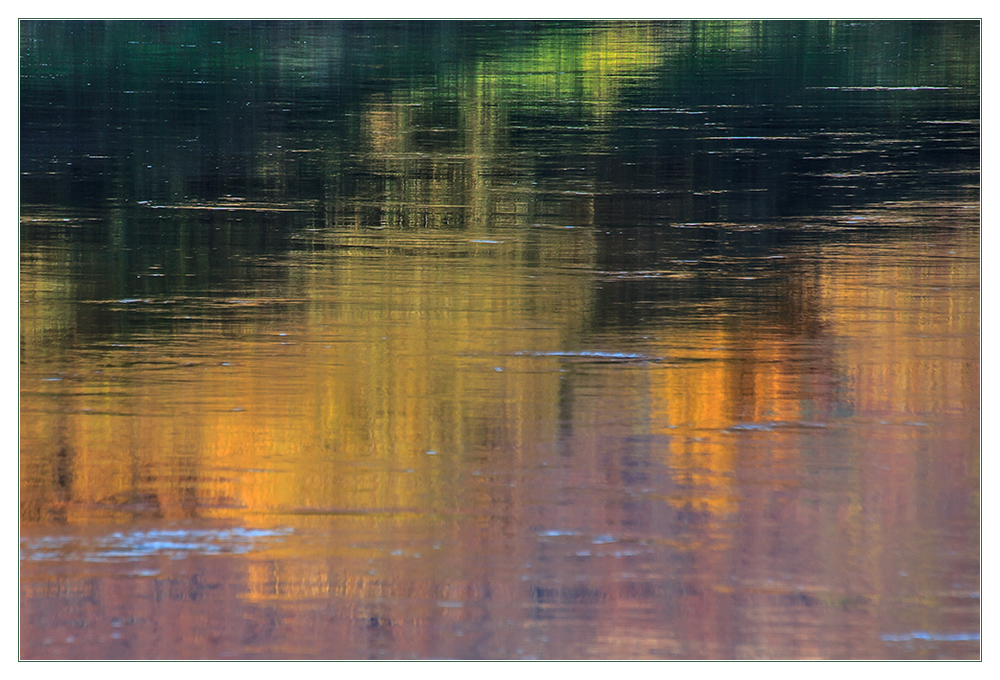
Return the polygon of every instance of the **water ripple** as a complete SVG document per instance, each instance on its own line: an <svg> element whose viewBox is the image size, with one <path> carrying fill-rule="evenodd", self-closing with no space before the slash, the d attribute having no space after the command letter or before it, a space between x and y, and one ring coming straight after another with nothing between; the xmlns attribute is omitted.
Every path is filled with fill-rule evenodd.
<svg viewBox="0 0 1000 680"><path fill-rule="evenodd" d="M100 562L120 559L133 560L156 555L179 559L194 555L244 554L265 543L286 536L292 532L289 527L271 530L236 527L231 529L215 530L160 529L144 531L116 532L89 540L71 536L47 536L26 541L22 547L21 558L34 561L71 559Z"/></svg>

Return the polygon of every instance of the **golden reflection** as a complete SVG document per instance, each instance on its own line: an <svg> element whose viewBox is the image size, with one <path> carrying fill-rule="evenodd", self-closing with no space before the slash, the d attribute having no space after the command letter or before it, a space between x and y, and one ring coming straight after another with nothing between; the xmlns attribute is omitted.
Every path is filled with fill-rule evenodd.
<svg viewBox="0 0 1000 680"><path fill-rule="evenodd" d="M454 235L426 255L392 254L358 257L350 246L330 257L302 255L289 284L306 298L301 318L283 321L271 317L267 308L253 307L238 340L214 333L185 338L175 345L137 341L103 355L83 355L51 372L59 380L47 383L45 344L25 344L22 450L47 453L25 459L23 495L26 520L51 505L34 494L51 495L59 464L72 470L72 498L59 506L67 521L104 509L115 514L147 509L165 518L313 508L410 508L446 480L448 465L436 466L429 480L401 474L408 468L429 466L430 450L445 459L475 449L522 451L527 443L545 439L559 399L555 359L538 359L549 370L517 373L517 352L562 349L587 318L586 288L576 274L544 272L518 258L516 244L475 244ZM574 235L553 232L534 246L558 261L573 252ZM341 475L344 464L352 466L349 481ZM40 298L35 304L43 308L52 303ZM25 335L37 332L25 322ZM385 469L401 472L385 478Z"/></svg>
<svg viewBox="0 0 1000 680"><path fill-rule="evenodd" d="M822 285L825 306L832 310L828 320L833 331L864 323L866 342L847 346L842 360L850 367L850 379L855 388L855 408L873 416L925 418L941 412L967 413L971 419L976 413L967 409L979 399L969 399L978 392L979 323L978 259L949 257L957 246L970 253L978 252L978 233L965 231L917 252L903 244L886 245L873 253L871 248L839 247L830 256L843 263L844 270L823 274ZM954 293L943 298L934 293L942 291Z"/></svg>
<svg viewBox="0 0 1000 680"><path fill-rule="evenodd" d="M651 413L653 431L670 436L669 466L689 489L689 493L672 500L678 506L725 516L735 511L738 504L738 481L739 454L737 440L730 428L770 427L769 423L795 421L801 418L797 397L804 379L781 336L754 328L745 324L734 330L719 330L686 338L672 338L672 343L688 341L696 346L715 348L688 365L656 373L651 389L653 401Z"/></svg>

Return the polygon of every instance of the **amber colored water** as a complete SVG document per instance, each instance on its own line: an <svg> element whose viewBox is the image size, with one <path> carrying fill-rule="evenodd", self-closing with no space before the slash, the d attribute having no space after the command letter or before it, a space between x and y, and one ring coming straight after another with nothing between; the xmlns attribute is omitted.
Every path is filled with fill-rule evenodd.
<svg viewBox="0 0 1000 680"><path fill-rule="evenodd" d="M980 338L979 27L976 22L462 23L21 22L20 424L20 655L27 659L973 659L980 658Z"/></svg>

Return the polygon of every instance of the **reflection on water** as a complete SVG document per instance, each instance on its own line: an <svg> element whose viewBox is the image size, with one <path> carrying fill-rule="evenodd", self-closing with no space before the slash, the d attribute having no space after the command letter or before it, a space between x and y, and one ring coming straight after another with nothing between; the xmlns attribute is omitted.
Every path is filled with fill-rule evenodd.
<svg viewBox="0 0 1000 680"><path fill-rule="evenodd" d="M75 552L70 552L74 545L72 537L60 536L44 536L36 541L26 542L27 558L35 560L61 560L70 557L87 561L103 561L117 558L136 559L146 556L163 554L179 559L191 554L218 554L223 552L242 553L250 549L255 539L284 535L288 531L249 530L236 527L220 531L188 530L184 529L137 531L126 534L117 531L107 536L100 537L94 541L95 545L87 549L87 543Z"/></svg>
<svg viewBox="0 0 1000 680"><path fill-rule="evenodd" d="M979 658L979 34L976 22L474 24L26 22L22 24L20 375L21 654L23 658L769 658Z"/></svg>

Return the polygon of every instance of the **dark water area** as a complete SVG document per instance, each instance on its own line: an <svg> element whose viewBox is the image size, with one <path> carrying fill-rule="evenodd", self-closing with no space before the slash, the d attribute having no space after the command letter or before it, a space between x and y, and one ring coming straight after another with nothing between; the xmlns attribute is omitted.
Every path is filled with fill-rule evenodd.
<svg viewBox="0 0 1000 680"><path fill-rule="evenodd" d="M25 659L976 659L980 656L980 31L979 22L25 22L20 23L20 655Z"/></svg>

